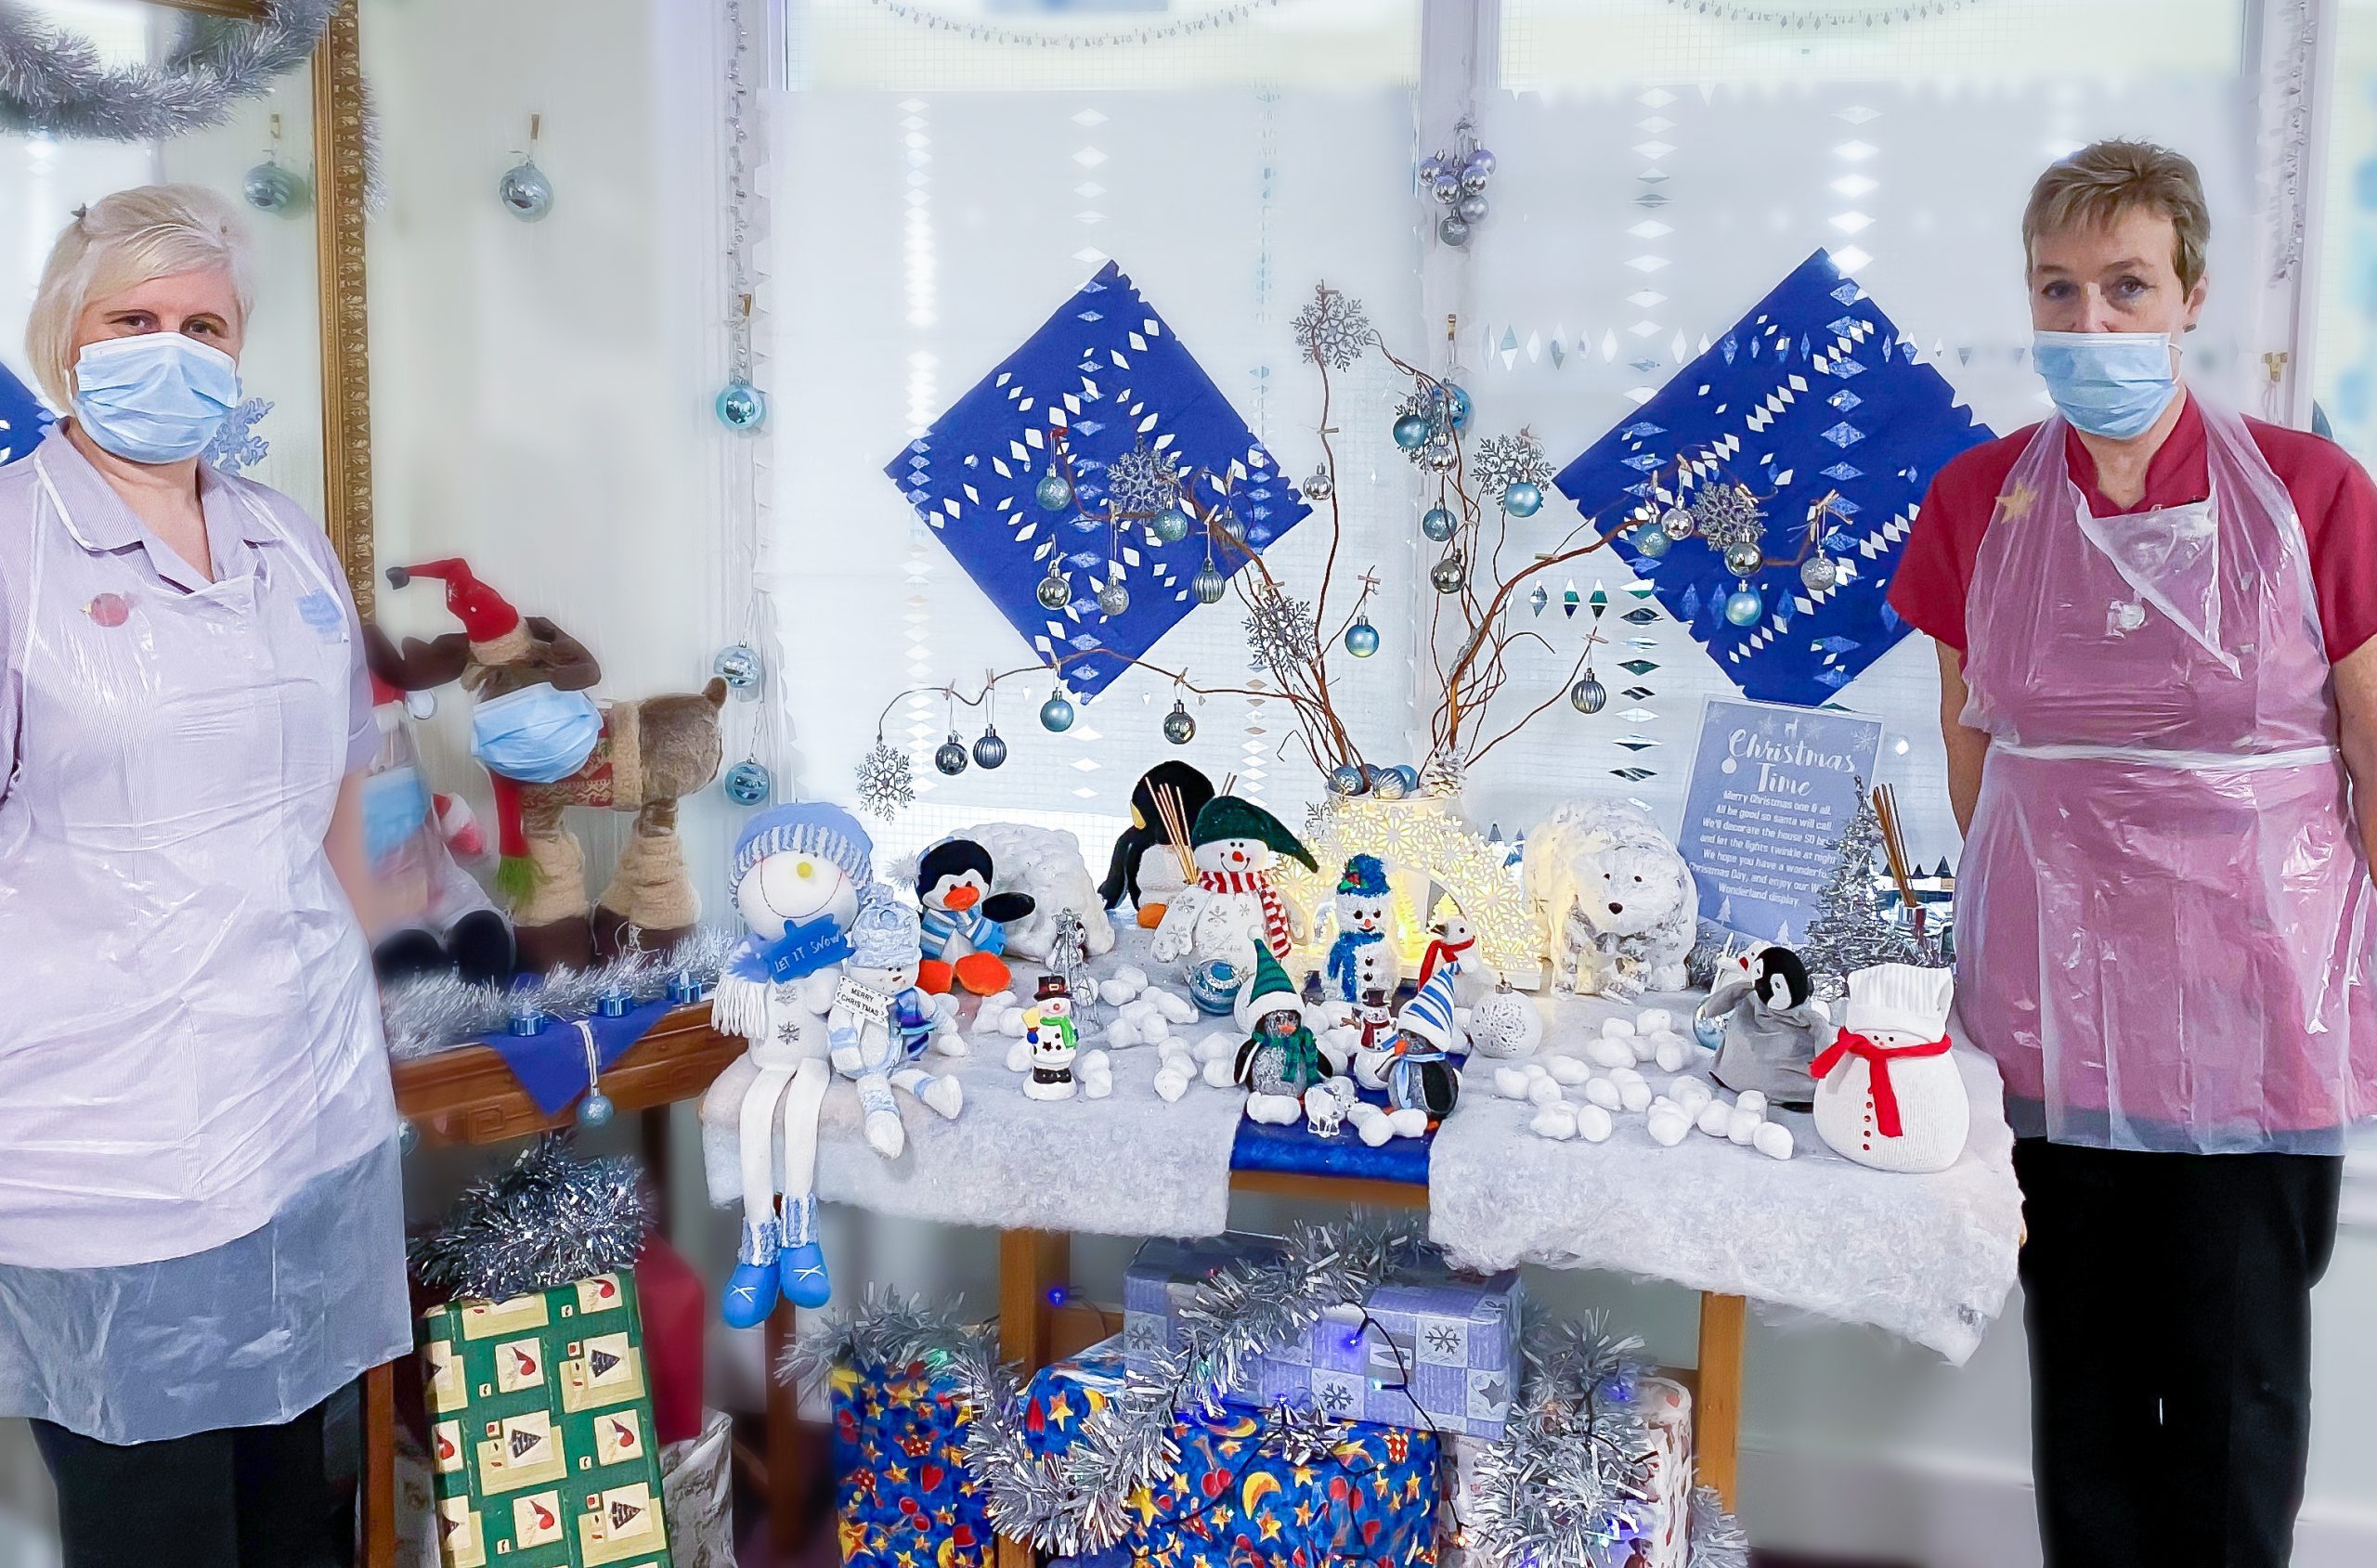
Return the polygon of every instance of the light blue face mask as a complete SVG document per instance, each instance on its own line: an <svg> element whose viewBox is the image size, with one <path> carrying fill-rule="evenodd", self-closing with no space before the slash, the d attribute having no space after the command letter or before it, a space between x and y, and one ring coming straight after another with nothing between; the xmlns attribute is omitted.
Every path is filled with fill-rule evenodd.
<svg viewBox="0 0 2377 1568"><path fill-rule="evenodd" d="M2143 434L2162 415L2176 393L2177 385L2168 333L2063 332L2037 330L2033 335L2033 363L2053 402L2070 423L2082 432L2124 441Z"/></svg>
<svg viewBox="0 0 2377 1568"><path fill-rule="evenodd" d="M591 754L601 731L601 716L592 700L581 692L564 692L541 682L477 705L473 717L473 752L493 773L523 783L551 784L576 772Z"/></svg>
<svg viewBox="0 0 2377 1568"><path fill-rule="evenodd" d="M79 424L102 449L133 461L161 465L195 457L206 448L225 418L240 401L240 385L236 364L228 356L179 333L161 331L94 342L82 349L76 362L74 412Z"/></svg>

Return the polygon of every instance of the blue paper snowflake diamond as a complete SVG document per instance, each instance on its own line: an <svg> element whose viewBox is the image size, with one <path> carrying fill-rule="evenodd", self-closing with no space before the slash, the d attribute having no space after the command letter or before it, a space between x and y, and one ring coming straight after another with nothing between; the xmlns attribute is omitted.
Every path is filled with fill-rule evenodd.
<svg viewBox="0 0 2377 1568"><path fill-rule="evenodd" d="M1733 626L1723 610L1738 581L1707 541L1689 538L1655 560L1635 550L1630 526L1615 548L1749 697L1818 706L1884 654L1909 629L1884 603L1889 583L1929 480L1955 454L1991 438L1937 370L1896 351L1902 334L1867 294L1818 250L1656 395L1561 471L1555 486L1604 527L1650 522L1674 499L1678 459L1688 463L1686 503L1700 486L1737 480L1758 493L1769 559L1793 559L1824 497L1837 496L1824 547L1841 568L1835 587L1812 593L1795 567L1770 567L1752 579L1765 611L1749 628ZM1866 463L1841 460L1852 447Z"/></svg>
<svg viewBox="0 0 2377 1568"><path fill-rule="evenodd" d="M0 465L29 455L45 435L51 417L31 392L6 366L0 366Z"/></svg>
<svg viewBox="0 0 2377 1568"><path fill-rule="evenodd" d="M1077 697L1092 698L1198 605L1190 583L1208 557L1204 529L1166 544L1144 522L1124 525L1111 546L1105 514L1111 486L1121 510L1139 512L1174 474L1188 484L1198 512L1225 504L1245 528L1245 547L1259 553L1309 514L1309 509L1242 419L1121 269L1111 262L884 468L961 567L1044 661L1066 658L1062 678ZM1075 504L1052 512L1037 504L1034 488L1049 468L1059 430L1074 469ZM1035 592L1055 559L1068 574L1073 599L1060 611L1043 607ZM1118 568L1129 608L1110 619L1093 599ZM1244 566L1246 555L1222 542L1212 551L1215 567L1227 576Z"/></svg>

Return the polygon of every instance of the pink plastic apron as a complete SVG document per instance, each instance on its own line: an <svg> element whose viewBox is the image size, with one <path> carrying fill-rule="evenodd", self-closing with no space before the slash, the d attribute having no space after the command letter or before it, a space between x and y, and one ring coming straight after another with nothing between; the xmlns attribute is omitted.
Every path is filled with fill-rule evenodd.
<svg viewBox="0 0 2377 1568"><path fill-rule="evenodd" d="M2001 1065L2016 1133L2098 1147L2189 1151L2335 1150L2348 1123L2377 1113L2377 1007L2371 1007L2372 888L2352 823L2305 534L2289 496L2238 417L2202 404L2211 489L2206 502L2097 519L2067 470L2065 421L2048 419L2013 468L1980 551L1968 602L1967 724L1993 736L1959 881L1960 1012L1968 1033Z"/></svg>
<svg viewBox="0 0 2377 1568"><path fill-rule="evenodd" d="M45 451L29 460L38 472L25 611L19 771L6 798L0 922L0 1263L59 1269L118 1265L189 1256L257 1230L312 1178L357 1160L394 1135L395 1115L367 948L322 848L345 761L352 658L344 601L305 550L236 484L223 488L261 525L242 572L188 592L160 579L134 551L100 550L70 512ZM246 521L210 505L209 532Z"/></svg>

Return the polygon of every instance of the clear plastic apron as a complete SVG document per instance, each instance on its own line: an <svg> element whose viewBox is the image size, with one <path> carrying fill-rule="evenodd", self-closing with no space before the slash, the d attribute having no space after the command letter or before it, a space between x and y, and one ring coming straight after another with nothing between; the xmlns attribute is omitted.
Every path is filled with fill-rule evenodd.
<svg viewBox="0 0 2377 1568"><path fill-rule="evenodd" d="M1968 603L1967 724L1994 737L1959 878L1960 1013L1968 1035L2000 1063L2016 1133L2098 1147L2189 1151L2336 1150L2349 1123L2377 1113L2377 1005L2371 1003L2373 889L2351 819L2305 534L2290 498L2237 415L2200 404L2207 438L2210 499L2198 504L2097 519L2067 472L2065 421L2048 419L2014 466L1979 553Z"/></svg>
<svg viewBox="0 0 2377 1568"><path fill-rule="evenodd" d="M394 1136L395 1115L367 947L322 848L345 761L352 657L343 601L306 551L235 486L228 492L276 536L241 575L187 592L87 544L37 454L19 724L21 765L6 804L10 831L0 927L0 1264L89 1269L190 1256L258 1230L313 1179L353 1163Z"/></svg>

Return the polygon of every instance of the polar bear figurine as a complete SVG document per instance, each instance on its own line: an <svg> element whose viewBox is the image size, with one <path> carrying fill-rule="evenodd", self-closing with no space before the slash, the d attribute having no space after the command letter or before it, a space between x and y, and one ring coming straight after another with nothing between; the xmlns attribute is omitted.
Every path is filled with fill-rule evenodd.
<svg viewBox="0 0 2377 1568"><path fill-rule="evenodd" d="M992 894L1022 893L1034 900L1031 914L1006 925L1007 952L1040 963L1048 958L1059 913L1070 909L1080 917L1087 956L1098 957L1113 950L1116 935L1076 836L1071 832L1014 823L995 822L975 824L954 836L981 844L994 862Z"/></svg>
<svg viewBox="0 0 2377 1568"><path fill-rule="evenodd" d="M1648 991L1681 991L1686 987L1685 963L1696 937L1697 887L1689 865L1644 810L1621 799L1591 797L1564 803L1528 834L1522 878L1559 984L1579 991L1630 999Z"/></svg>

